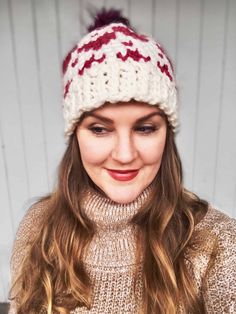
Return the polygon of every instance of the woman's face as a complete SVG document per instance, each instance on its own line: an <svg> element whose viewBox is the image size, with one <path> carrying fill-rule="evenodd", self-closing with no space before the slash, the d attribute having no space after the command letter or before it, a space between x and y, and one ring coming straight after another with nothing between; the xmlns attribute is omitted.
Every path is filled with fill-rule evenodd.
<svg viewBox="0 0 236 314"><path fill-rule="evenodd" d="M82 120L81 124L77 128L76 133L79 145L83 165L87 173L91 179L109 198L118 203L127 203L131 202L138 197L141 192L152 182L159 170L165 145L167 128L165 116L157 107L142 103L132 102L125 103L108 104L92 112ZM110 170L138 170L128 174L122 174L111 172Z"/></svg>

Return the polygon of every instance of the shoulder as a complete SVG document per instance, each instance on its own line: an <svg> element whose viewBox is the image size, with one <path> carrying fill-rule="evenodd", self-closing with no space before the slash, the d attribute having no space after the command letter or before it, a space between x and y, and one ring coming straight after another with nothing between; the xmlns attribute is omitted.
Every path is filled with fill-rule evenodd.
<svg viewBox="0 0 236 314"><path fill-rule="evenodd" d="M209 204L208 210L204 218L196 225L194 230L196 234L198 233L206 236L202 240L202 244L205 252L211 255L211 260L213 260L214 256L224 255L227 254L233 256L236 260L236 220L220 210Z"/></svg>
<svg viewBox="0 0 236 314"><path fill-rule="evenodd" d="M220 210L211 205L209 205L207 213L201 221L195 226L194 233L195 237L194 238L193 244L188 251L186 264L189 268L198 289L201 293L203 297L205 306L207 313L236 313L236 305L235 301L236 291L236 286L235 282L236 274L236 220Z"/></svg>
<svg viewBox="0 0 236 314"><path fill-rule="evenodd" d="M185 254L187 259L191 263L188 265L192 268L196 278L198 278L198 285L201 286L201 280L212 267L216 268L221 267L222 263L233 266L232 259L234 259L236 264L236 220L209 204L207 212L201 221L195 226L193 235Z"/></svg>
<svg viewBox="0 0 236 314"><path fill-rule="evenodd" d="M50 202L50 197L45 197L40 200L36 202L32 205L29 208L26 212L18 227L13 245L10 263L11 286L10 295L11 296L12 291L14 295L15 286L13 285L19 274L20 274L24 259L26 257L35 236L39 231L42 219L44 217ZM9 313L16 313L15 305L17 305L13 299L10 304L10 308Z"/></svg>
<svg viewBox="0 0 236 314"><path fill-rule="evenodd" d="M212 233L218 237L216 238L222 238L222 233L230 237L235 237L236 235L236 219L235 219L231 217L227 214L223 212L219 209L211 205L209 205L208 210L206 214L202 220L195 226L195 231L199 230L206 229Z"/></svg>
<svg viewBox="0 0 236 314"><path fill-rule="evenodd" d="M31 234L37 230L40 225L41 222L43 217L44 217L50 202L50 198L45 198L38 201L29 207L19 224L16 235L15 240L16 241L20 239L22 240L27 237L27 235Z"/></svg>
<svg viewBox="0 0 236 314"><path fill-rule="evenodd" d="M50 202L50 197L44 198L38 201L29 207L22 219L18 227L13 245L12 253L11 258L11 272L14 274L19 268L25 256L28 249L32 243L35 236L39 231L41 224L42 220L45 216L48 207Z"/></svg>
<svg viewBox="0 0 236 314"><path fill-rule="evenodd" d="M207 228L210 233L214 235L214 239L211 252L207 266L205 270L202 285L202 292L204 297L205 305L209 313L217 312L228 313L236 313L236 285L235 281L236 275L236 220L232 218L218 209L210 206L208 212L201 222L197 226L197 228ZM204 239L207 246L208 244L208 239Z"/></svg>

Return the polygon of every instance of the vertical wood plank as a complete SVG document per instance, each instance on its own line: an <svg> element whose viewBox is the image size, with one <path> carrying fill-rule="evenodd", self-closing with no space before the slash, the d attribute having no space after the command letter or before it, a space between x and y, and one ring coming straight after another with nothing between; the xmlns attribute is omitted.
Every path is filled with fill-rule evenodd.
<svg viewBox="0 0 236 314"><path fill-rule="evenodd" d="M2 266L1 266L3 262L1 260L0 263L0 298L1 302L5 302L7 298L7 293L5 285L5 280L3 275Z"/></svg>
<svg viewBox="0 0 236 314"><path fill-rule="evenodd" d="M8 297L10 286L10 271L9 267L10 261L11 247L6 248L2 249L1 248L0 255L0 277L1 281L0 292L0 302L8 302Z"/></svg>
<svg viewBox="0 0 236 314"><path fill-rule="evenodd" d="M138 0L130 0L130 21L132 26L140 33L146 34L150 36L151 36L153 28L152 25L152 8L153 3L152 0L146 0L145 3L142 1ZM140 17L140 12L142 12L142 17Z"/></svg>
<svg viewBox="0 0 236 314"><path fill-rule="evenodd" d="M162 44L165 49L175 65L176 45L176 36L178 17L178 0L168 0L164 1L160 0L156 0L154 8L154 22L153 20L154 25L153 27L154 31L154 35L158 41Z"/></svg>
<svg viewBox="0 0 236 314"><path fill-rule="evenodd" d="M13 213L13 219L12 223L14 227L17 223L23 214L20 210L20 207L24 200L29 196L27 172L27 168L25 154L23 144L23 133L21 120L22 118L21 110L19 102L19 90L17 89L16 72L16 56L13 52L13 40L11 28L11 23L9 13L9 2L5 0L0 2L0 24L1 34L0 65L1 71L5 74L0 76L0 91L2 99L0 108L1 130L2 144L4 144L5 164L4 166L7 170L8 180L7 184L9 184L8 190L9 200ZM12 236L12 229L9 225L9 230L3 237L10 240Z"/></svg>
<svg viewBox="0 0 236 314"><path fill-rule="evenodd" d="M60 63L62 61L70 49L72 49L82 36L82 32L80 20L81 17L79 12L83 10L78 0L74 0L68 1L60 0L56 2L56 6L57 10L56 12L58 23L57 29L59 34L60 42Z"/></svg>
<svg viewBox="0 0 236 314"><path fill-rule="evenodd" d="M99 10L103 7L105 7L105 0L89 0L85 1L86 0L82 1L82 8L81 12L82 14L81 18L82 18L83 31L83 35L85 35L87 32L87 28L93 21L93 20L90 15L90 11L93 14Z"/></svg>
<svg viewBox="0 0 236 314"><path fill-rule="evenodd" d="M194 152L194 144L195 128L194 128L197 111L199 76L199 64L201 55L202 17L203 14L201 1L189 0L180 0L179 30L178 31L179 35L177 49L177 56L178 62L176 66L176 73L179 96L179 117L180 125L179 132L177 136L177 144L180 152L183 165L184 175L184 184L190 189L192 189Z"/></svg>
<svg viewBox="0 0 236 314"><path fill-rule="evenodd" d="M33 196L37 193L42 193L46 192L48 185L48 170L46 146L46 136L44 131L42 105L40 92L39 71L36 61L37 57L35 49L34 27L30 0L25 0L23 1L12 1L13 32L14 36L16 59L16 66L19 95L19 99L22 115L22 119L24 143L24 148L26 157L30 196Z"/></svg>
<svg viewBox="0 0 236 314"><path fill-rule="evenodd" d="M202 55L200 67L200 79L199 100L196 121L196 131L194 159L193 188L203 197L212 200L213 196L214 178L214 174L216 158L217 139L215 135L217 133L220 105L220 92L221 84L222 62L224 47L224 35L226 12L225 2L218 0L214 1L210 0L205 2L204 9L203 29L202 48Z"/></svg>
<svg viewBox="0 0 236 314"><path fill-rule="evenodd" d="M129 15L128 3L131 1L127 0L118 0L120 1L112 0L105 0L104 2L104 6L108 9L112 9L110 8L122 10L121 14L126 17L130 16Z"/></svg>
<svg viewBox="0 0 236 314"><path fill-rule="evenodd" d="M219 208L225 208L232 216L236 217L235 194L236 196L236 166L235 162L236 158L236 117L235 110L236 88L236 75L235 77L236 69L236 42L235 38L236 20L236 2L232 0L225 3L229 5L227 7L226 22L227 24L226 29L224 49L224 54L222 60L223 64L222 65L223 68L221 88L221 108L218 129L218 136L219 136L216 156L217 160L215 172L215 183L213 200Z"/></svg>
<svg viewBox="0 0 236 314"><path fill-rule="evenodd" d="M0 192L1 190L0 197L1 207L0 216L1 214L0 227L1 234L0 241L0 250L2 255L6 248L10 247L13 240L16 222L15 223L12 207L12 203L10 191L9 178L7 163L6 159L5 146L2 139L1 124L0 120L0 145L1 149L0 156Z"/></svg>
<svg viewBox="0 0 236 314"><path fill-rule="evenodd" d="M9 278L9 254L13 240L14 236L13 237L14 231L14 219L12 211L12 207L10 196L10 190L8 176L8 172L5 153L5 149L4 144L2 140L1 123L0 125L0 145L1 149L0 156L0 198L1 208L0 213L1 217L0 222L0 284L1 282L0 289L0 302L6 301L9 287L8 288Z"/></svg>
<svg viewBox="0 0 236 314"><path fill-rule="evenodd" d="M14 216L12 206L11 194L9 181L9 177L6 157L5 146L4 142L3 141L1 123L1 118L0 120L0 145L1 149L0 154L0 189L1 193L0 194L1 210L0 212L1 216L0 225L0 229L2 233L4 236L0 237L0 249L5 246L6 242L5 237L7 235L8 243L13 240L14 228L15 223L14 220Z"/></svg>
<svg viewBox="0 0 236 314"><path fill-rule="evenodd" d="M17 105L16 86L15 88L12 43L10 35L10 23L8 6L6 1L0 3L0 38L1 42L0 59L0 64L3 75L0 76L0 91L2 99L0 109L0 180L0 196L1 208L0 213L1 217L0 224L0 230L1 234L0 239L0 301L5 301L7 296L7 284L10 278L6 278L7 273L4 272L5 268L8 267L5 251L11 246L13 239L15 220L12 207L13 194L16 190L12 191L14 186L12 178L13 176L12 170L17 170L16 175L20 176L25 174L24 170L24 158L22 149L19 151L20 145L15 149L20 153L18 162L14 159L15 155L11 155L14 150L14 144L13 135L7 133L9 121L12 121L11 114L12 109L14 108L16 117L13 117L13 124L20 116L19 109ZM20 129L19 124L13 126L18 133L15 138L21 143L21 135L19 132ZM15 161L16 163L15 168L8 169ZM18 172L17 166L23 166ZM6 146L4 140L9 141ZM24 192L27 194L27 188ZM6 62L7 59L11 62ZM16 106L13 105L16 101Z"/></svg>
<svg viewBox="0 0 236 314"><path fill-rule="evenodd" d="M33 14L35 21L35 39L37 54L37 58L39 74L39 84L43 114L44 131L46 139L46 146L45 148L47 153L49 180L49 190L51 190L55 182L56 170L64 150L63 137L63 128L64 130L61 106L62 102L61 75L61 63L59 59L60 51L59 53L58 33L56 17L56 11L55 2L43 0L41 2L33 0Z"/></svg>

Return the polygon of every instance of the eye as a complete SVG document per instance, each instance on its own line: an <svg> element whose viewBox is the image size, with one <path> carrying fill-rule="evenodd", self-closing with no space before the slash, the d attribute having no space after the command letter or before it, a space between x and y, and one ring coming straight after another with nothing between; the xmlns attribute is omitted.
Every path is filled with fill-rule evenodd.
<svg viewBox="0 0 236 314"><path fill-rule="evenodd" d="M139 126L141 127L137 127L134 129L140 133L147 134L149 134L155 132L158 128L155 126Z"/></svg>
<svg viewBox="0 0 236 314"><path fill-rule="evenodd" d="M96 135L102 135L106 133L106 132L110 132L105 128L97 126L93 126L95 127L90 127L89 130Z"/></svg>

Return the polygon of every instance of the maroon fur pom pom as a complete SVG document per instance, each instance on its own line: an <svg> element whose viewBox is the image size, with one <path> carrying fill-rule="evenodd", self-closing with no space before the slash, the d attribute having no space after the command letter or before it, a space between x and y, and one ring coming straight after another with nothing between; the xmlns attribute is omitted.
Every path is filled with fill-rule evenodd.
<svg viewBox="0 0 236 314"><path fill-rule="evenodd" d="M108 25L112 23L122 23L127 26L130 27L131 27L129 20L121 15L121 10L115 9L109 9L102 8L102 9L96 12L95 14L91 13L90 13L94 21L88 28L89 33L90 32L98 28Z"/></svg>

